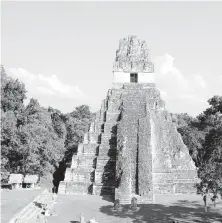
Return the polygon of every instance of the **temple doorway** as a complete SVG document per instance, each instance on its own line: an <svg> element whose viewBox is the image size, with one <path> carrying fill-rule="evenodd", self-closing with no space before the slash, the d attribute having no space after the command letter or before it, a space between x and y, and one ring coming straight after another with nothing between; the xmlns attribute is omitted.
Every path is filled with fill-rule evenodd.
<svg viewBox="0 0 222 223"><path fill-rule="evenodd" d="M138 73L130 73L130 82L133 83L138 83Z"/></svg>

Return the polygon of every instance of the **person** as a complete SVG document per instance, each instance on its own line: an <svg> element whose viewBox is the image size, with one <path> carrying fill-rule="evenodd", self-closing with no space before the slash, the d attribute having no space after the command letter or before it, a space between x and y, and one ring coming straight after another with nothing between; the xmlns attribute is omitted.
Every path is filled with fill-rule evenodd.
<svg viewBox="0 0 222 223"><path fill-rule="evenodd" d="M206 213L207 211L207 196L208 195L204 194L203 198L205 210Z"/></svg>

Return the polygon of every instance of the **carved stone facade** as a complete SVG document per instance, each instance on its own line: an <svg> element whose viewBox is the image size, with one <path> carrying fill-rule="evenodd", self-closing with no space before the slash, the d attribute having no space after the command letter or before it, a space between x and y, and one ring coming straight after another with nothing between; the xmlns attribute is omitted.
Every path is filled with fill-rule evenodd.
<svg viewBox="0 0 222 223"><path fill-rule="evenodd" d="M154 72L154 64L150 61L149 52L147 45L145 41L141 41L137 36L130 36L127 38L121 39L119 43L119 48L116 52L116 58L114 63L113 70L115 72L125 72L150 73Z"/></svg>
<svg viewBox="0 0 222 223"><path fill-rule="evenodd" d="M114 84L112 89L109 90L106 98L102 103L101 109L96 115L95 121L91 124L89 132L85 134L84 142L79 146L77 155L73 155L72 166L66 170L65 180L60 182L59 193L87 193L99 195L111 195L120 201L121 204L130 204L133 197L137 198L137 203L153 203L153 194L170 194L195 192L194 184L197 180L196 169L194 163L189 155L188 151L171 119L170 115L165 109L165 105L163 101L160 97L160 93L153 83L140 84L136 83L130 83L126 84ZM123 51L130 45L142 46L146 49L144 42L135 42L139 39L130 37L122 43L125 47ZM131 48L132 56L135 51ZM145 50L144 55L147 55Z"/></svg>

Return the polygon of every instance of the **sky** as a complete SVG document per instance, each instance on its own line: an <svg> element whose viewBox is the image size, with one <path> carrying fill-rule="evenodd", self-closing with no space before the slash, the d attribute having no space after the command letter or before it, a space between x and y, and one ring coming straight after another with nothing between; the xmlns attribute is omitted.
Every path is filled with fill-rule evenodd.
<svg viewBox="0 0 222 223"><path fill-rule="evenodd" d="M130 35L136 35L142 40L146 41L151 54L151 59L155 65L155 76L157 88L161 91L161 95L166 104L166 110L175 113L187 113L194 116L200 113L208 107L207 100L215 95L222 95L222 2L73 2L2 2L1 23L1 61L7 74L24 82L27 90L27 103L30 98L37 98L42 106L50 106L58 109L65 113L73 111L75 107L84 104L89 104L93 112L99 110L102 100L106 97L108 89L112 88L112 68L119 40Z"/></svg>

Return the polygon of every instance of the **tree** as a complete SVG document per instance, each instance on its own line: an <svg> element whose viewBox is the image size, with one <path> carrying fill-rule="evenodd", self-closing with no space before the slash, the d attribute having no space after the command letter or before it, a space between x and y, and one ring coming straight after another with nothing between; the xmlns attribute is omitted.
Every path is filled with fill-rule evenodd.
<svg viewBox="0 0 222 223"><path fill-rule="evenodd" d="M1 162L2 171L1 173L3 181L6 181L9 174L12 173L33 174L37 174L41 176L46 176L53 173L56 168L58 171L58 165L62 163L62 173L59 168L59 175L63 174L66 163L64 158L71 158L71 156L76 150L79 143L83 141L84 133L89 130L89 125L91 118L91 113L87 105L78 106L73 112L64 115L58 110L51 107L47 109L40 106L38 100L31 98L27 106L24 105L24 100L26 97L25 85L18 80L15 80L7 75L2 65L1 68L1 79L2 83L1 88L1 121L2 125L1 132L1 147L2 151ZM61 175L59 179L61 180Z"/></svg>
<svg viewBox="0 0 222 223"><path fill-rule="evenodd" d="M221 121L221 126L210 130L208 134L206 136L204 144L204 151L202 164L201 164L199 169L198 170L198 175L201 181L197 186L198 192L204 196L211 194L211 199L214 203L214 207L215 206L216 198L217 200L219 194L222 198L222 190L221 186L222 182L222 123Z"/></svg>
<svg viewBox="0 0 222 223"><path fill-rule="evenodd" d="M1 114L1 171L2 181L6 181L9 175L12 170L17 171L18 169L18 160L15 158L19 157L19 141L17 137L17 132L16 123L17 121L14 112L10 111L6 112Z"/></svg>
<svg viewBox="0 0 222 223"><path fill-rule="evenodd" d="M84 137L84 133L88 131L92 115L89 109L89 106L85 105L81 105L81 106L75 108L73 112L66 114L64 118L67 132L65 143L66 150L65 155L65 157L69 163L73 154L77 152L78 144L82 142Z"/></svg>
<svg viewBox="0 0 222 223"><path fill-rule="evenodd" d="M171 112L171 117L173 122L175 123L178 128L185 126L188 126L191 122L195 120L194 118L190 116L186 113L176 114L172 114Z"/></svg>
<svg viewBox="0 0 222 223"><path fill-rule="evenodd" d="M25 164L25 168L24 168L26 172L33 172L31 173L37 172L42 176L48 173L52 173L59 162L63 158L64 152L64 140L61 139L55 131L53 127L53 123L51 118L51 114L45 109L40 106L37 100L31 99L29 104L27 106L25 111L27 115L27 124L22 128L21 132L27 136L28 142L28 147L29 153L26 159Z"/></svg>
<svg viewBox="0 0 222 223"><path fill-rule="evenodd" d="M65 142L66 135L67 133L65 123L65 115L62 114L59 110L55 109L54 109L51 107L49 107L48 110L50 112L51 116L51 118L54 130L58 136L60 138L64 140Z"/></svg>
<svg viewBox="0 0 222 223"><path fill-rule="evenodd" d="M204 137L205 137L204 133L198 129L197 125L198 121L197 119L190 116L186 113L181 113L183 114L171 114L172 120L176 125L177 127L178 132L181 134L184 144L188 147L190 156L191 156L197 167L199 166L201 162L202 150L202 145L204 141Z"/></svg>
<svg viewBox="0 0 222 223"><path fill-rule="evenodd" d="M20 159L22 155L22 152L20 148L20 141L18 135L18 125L20 125L20 121L21 115L24 110L23 102L26 97L26 92L24 84L7 76L3 66L1 66L1 155L2 181L7 181L8 176L12 172L16 172L20 171Z"/></svg>
<svg viewBox="0 0 222 223"><path fill-rule="evenodd" d="M202 194L205 206L205 210L207 211L207 197L210 196L215 205L216 200L219 194L221 195L222 191L221 185L222 181L222 96L215 96L208 100L210 106L204 111L199 115L197 116L196 120L191 121L188 126L178 129L181 134L185 144L187 145L195 162L198 169L198 176L201 182L197 184L197 193Z"/></svg>
<svg viewBox="0 0 222 223"><path fill-rule="evenodd" d="M220 125L222 112L222 96L215 96L208 100L210 107L208 108L202 113L198 116L197 117L197 118L199 122L198 128L206 133L208 133L211 129L216 127L216 126Z"/></svg>
<svg viewBox="0 0 222 223"><path fill-rule="evenodd" d="M208 108L195 118L191 118L184 114L180 114L172 115L172 120L175 122L185 144L188 148L191 156L195 163L198 169L198 176L201 182L197 184L197 193L202 194L205 206L205 210L207 211L207 197L210 196L215 205L216 200L221 193L222 177L222 159L221 155L222 151L222 133L221 129L222 123L222 96L215 96L208 100L209 108Z"/></svg>
<svg viewBox="0 0 222 223"><path fill-rule="evenodd" d="M76 118L80 120L87 119L88 121L91 117L91 113L88 105L83 105L76 107L74 111L69 114L74 118Z"/></svg>
<svg viewBox="0 0 222 223"><path fill-rule="evenodd" d="M1 70L1 82L2 80L1 87L1 109L4 111L2 112L11 111L19 112L24 109L24 107L23 103L25 98L26 98L26 94L25 85L17 79L15 80L7 76L3 67L2 65Z"/></svg>
<svg viewBox="0 0 222 223"><path fill-rule="evenodd" d="M203 132L199 131L197 127L192 126L192 124L190 124L186 126L178 127L178 131L182 136L182 137L184 144L188 147L189 151L189 153L195 163L196 166L199 167L201 165L203 153L202 146L204 141L205 135Z"/></svg>

